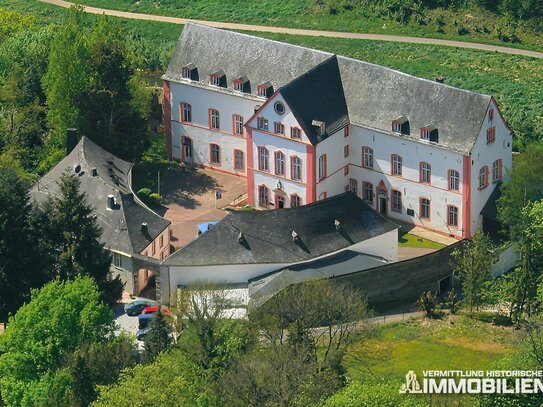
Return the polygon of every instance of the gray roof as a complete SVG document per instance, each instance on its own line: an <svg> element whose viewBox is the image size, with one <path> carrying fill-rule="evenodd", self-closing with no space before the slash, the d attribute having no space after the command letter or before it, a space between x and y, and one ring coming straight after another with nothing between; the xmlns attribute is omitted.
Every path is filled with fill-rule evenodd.
<svg viewBox="0 0 543 407"><path fill-rule="evenodd" d="M314 145L343 128L349 124L349 118L336 55L332 56L292 81L280 89L281 94L293 112L310 141ZM325 133L321 134L320 129L312 123L314 119L325 123Z"/></svg>
<svg viewBox="0 0 543 407"><path fill-rule="evenodd" d="M337 60L350 121L354 124L392 134L392 120L404 114L410 121L411 135L406 137L420 142L419 128L435 124L439 133L439 146L469 154L479 134L491 97L405 74L388 68L345 57L338 56ZM183 66L193 63L197 66L200 82L204 85L208 83L208 75L220 69L226 74L228 88L232 88L234 79L245 76L251 81L251 94L256 94L256 86L267 81L271 82L276 90L286 85L321 63L331 58L334 54L192 23L187 23L183 31L164 78L173 81L180 80ZM302 98L304 93L311 92L310 88L306 87L298 97ZM335 111L336 105L330 106L326 100L324 105ZM340 89L331 91L339 95ZM311 104L311 100L307 96L306 103Z"/></svg>
<svg viewBox="0 0 543 407"><path fill-rule="evenodd" d="M210 230L170 256L163 264L173 266L195 266L229 264L277 263L284 264L300 262L341 250L360 242L399 228L398 226L371 209L367 204L350 192L342 194L301 207L262 211L246 211L232 212ZM299 240L295 242L292 236L293 231L297 233ZM340 228L336 231L335 220L340 221ZM240 244L239 236L241 232L244 239Z"/></svg>
<svg viewBox="0 0 543 407"><path fill-rule="evenodd" d="M239 33L209 27L192 23L187 23L184 28L164 77L168 80L178 81L182 79L182 67L194 62L198 70L199 81L204 84L209 83L209 75L220 69L224 71L226 75L228 88L233 88L233 80L246 76L249 80L251 93L257 96L257 86L269 81L276 90L332 56L332 54Z"/></svg>
<svg viewBox="0 0 543 407"><path fill-rule="evenodd" d="M101 240L107 248L128 254L140 253L168 226L170 222L156 214L137 199L132 192L130 182L130 175L132 164L112 155L87 138L83 136L76 147L58 164L32 187L31 196L38 202L44 202L49 196L53 197L59 194L59 187L57 182L63 173L67 170L78 174L80 182L80 191L86 193L88 203L93 207L98 223L102 230ZM107 195L113 195L118 206L114 210L107 209ZM141 223L147 223L147 233L142 232ZM96 168L96 176L92 175L92 168Z"/></svg>

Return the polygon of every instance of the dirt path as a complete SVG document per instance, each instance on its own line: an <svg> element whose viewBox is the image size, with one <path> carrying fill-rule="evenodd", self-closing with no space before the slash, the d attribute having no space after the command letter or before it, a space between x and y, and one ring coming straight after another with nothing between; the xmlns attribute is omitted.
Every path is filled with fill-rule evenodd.
<svg viewBox="0 0 543 407"><path fill-rule="evenodd" d="M297 35L330 37L356 39L388 41L418 44L440 45L472 49L526 56L543 59L543 52L534 51L491 45L450 40L389 35L340 32L298 29L233 23L207 21L201 20L191 20L182 18L127 12L93 7L87 6L83 6L86 12L94 14L104 14L111 16L133 19L164 22L176 24L184 24L189 21L214 27L235 30L277 33ZM38 0L42 2L66 8L72 7L73 3L62 0Z"/></svg>

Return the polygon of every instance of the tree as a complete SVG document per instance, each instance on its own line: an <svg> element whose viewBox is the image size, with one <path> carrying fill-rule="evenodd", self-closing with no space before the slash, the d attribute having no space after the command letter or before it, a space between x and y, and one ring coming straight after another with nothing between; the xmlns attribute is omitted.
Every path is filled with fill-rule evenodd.
<svg viewBox="0 0 543 407"><path fill-rule="evenodd" d="M113 314L101 301L99 292L95 282L89 277L79 277L70 282L52 281L39 290L32 291L31 301L19 309L14 317L10 318L8 328L0 337L0 385L5 403L9 406L30 405L43 405L43 400L57 396L51 393L53 387L48 384L51 380L58 384L57 378L68 387L54 390L59 394L65 391L71 393L72 380L65 380L62 371L64 361L84 343L108 340L113 334Z"/></svg>
<svg viewBox="0 0 543 407"><path fill-rule="evenodd" d="M498 202L498 216L501 222L510 229L512 237L516 238L522 233L521 218L521 211L529 202L533 202L543 199L543 179L540 174L543 174L543 143L533 143L525 148L522 153L513 161L513 165L509 173L509 180L502 185L501 190L502 195Z"/></svg>
<svg viewBox="0 0 543 407"><path fill-rule="evenodd" d="M47 72L43 78L43 85L47 99L48 109L47 117L50 127L54 130L56 143L62 147L66 144L65 138L66 130L71 127L79 127L81 119L81 110L78 102L84 93L89 89L91 72L89 51L86 45L85 37L82 25L84 14L80 7L72 7L63 22L58 28L52 41Z"/></svg>
<svg viewBox="0 0 543 407"><path fill-rule="evenodd" d="M149 331L144 340L145 354L148 361L152 361L160 354L168 349L172 346L172 331L163 313L159 310L154 319L150 322Z"/></svg>
<svg viewBox="0 0 543 407"><path fill-rule="evenodd" d="M72 279L79 275L89 275L95 279L102 293L103 298L108 304L112 305L116 303L122 294L122 284L118 278L111 280L109 271L112 257L100 242L101 232L91 206L87 203L86 194L79 192L80 181L76 175L65 172L59 180L60 194L46 202L37 216L41 225L42 252L45 258L47 255L48 269L52 274L51 278Z"/></svg>
<svg viewBox="0 0 543 407"><path fill-rule="evenodd" d="M70 366L70 372L72 379L72 387L75 398L75 405L79 407L87 407L96 397L96 390L93 381L92 375L87 365L85 358L84 358L76 352L74 357Z"/></svg>
<svg viewBox="0 0 543 407"><path fill-rule="evenodd" d="M13 314L22 304L30 298L30 288L39 286L45 280L40 268L41 263L39 254L36 249L37 245L34 235L31 231L30 217L31 209L28 192L28 184L11 168L7 166L0 166L0 322L6 322L8 315Z"/></svg>
<svg viewBox="0 0 543 407"><path fill-rule="evenodd" d="M477 232L473 237L471 241L467 241L461 250L457 249L451 254L453 266L453 274L461 281L463 294L471 312L474 307L478 310L481 303L483 284L491 278L491 272L493 256L493 248L489 237L481 232Z"/></svg>
<svg viewBox="0 0 543 407"><path fill-rule="evenodd" d="M425 291L419 298L417 301L417 304L420 310L425 312L427 318L431 318L434 316L434 312L437 304L437 299L433 292L429 291Z"/></svg>

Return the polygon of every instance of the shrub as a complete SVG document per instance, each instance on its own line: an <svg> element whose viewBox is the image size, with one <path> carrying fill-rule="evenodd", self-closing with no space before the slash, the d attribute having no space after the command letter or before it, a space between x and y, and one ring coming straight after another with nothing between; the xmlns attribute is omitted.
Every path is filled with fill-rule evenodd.
<svg viewBox="0 0 543 407"><path fill-rule="evenodd" d="M149 197L151 205L159 207L162 205L162 199L159 193L151 193Z"/></svg>

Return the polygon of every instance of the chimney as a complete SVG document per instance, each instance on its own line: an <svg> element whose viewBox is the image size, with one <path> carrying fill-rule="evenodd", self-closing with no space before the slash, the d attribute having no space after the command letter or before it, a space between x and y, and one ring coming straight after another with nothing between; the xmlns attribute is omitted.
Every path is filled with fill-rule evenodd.
<svg viewBox="0 0 543 407"><path fill-rule="evenodd" d="M295 242L299 240L299 238L298 234L294 231L293 230L291 234L293 241L294 242Z"/></svg>
<svg viewBox="0 0 543 407"><path fill-rule="evenodd" d="M238 236L238 241L241 245L242 244L245 242L245 238L242 232L240 232Z"/></svg>
<svg viewBox="0 0 543 407"><path fill-rule="evenodd" d="M334 222L335 229L338 230L340 229L340 222L336 219Z"/></svg>
<svg viewBox="0 0 543 407"><path fill-rule="evenodd" d="M70 129L67 129L67 141L66 145L67 151L67 155L71 153L71 152L76 146L79 140L78 139L78 134L77 129L72 128L68 128Z"/></svg>
<svg viewBox="0 0 543 407"><path fill-rule="evenodd" d="M109 194L107 198L107 209L112 210L114 209L115 204L115 200L114 195Z"/></svg>
<svg viewBox="0 0 543 407"><path fill-rule="evenodd" d="M146 222L142 222L141 227L141 229L142 233L147 234L148 234L148 226Z"/></svg>
<svg viewBox="0 0 543 407"><path fill-rule="evenodd" d="M91 171L91 176L93 177L97 176L97 170L96 168L92 168Z"/></svg>
<svg viewBox="0 0 543 407"><path fill-rule="evenodd" d="M444 83L446 78L443 76L439 76L437 77L436 77L435 81L439 83L443 83L442 84Z"/></svg>

